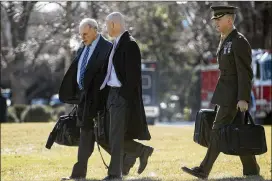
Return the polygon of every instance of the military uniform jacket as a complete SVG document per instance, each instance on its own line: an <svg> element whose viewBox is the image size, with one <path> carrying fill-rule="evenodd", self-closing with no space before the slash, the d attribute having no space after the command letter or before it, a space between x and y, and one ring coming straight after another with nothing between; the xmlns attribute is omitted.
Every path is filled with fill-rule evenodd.
<svg viewBox="0 0 272 181"><path fill-rule="evenodd" d="M234 29L223 42L218 48L217 53L217 60L219 64L220 74L216 88L212 98L211 103L216 104L220 106L236 106L239 100L244 100L250 103L250 96L252 85L252 80L253 74L251 66L251 49L250 45L245 37L235 29Z"/></svg>

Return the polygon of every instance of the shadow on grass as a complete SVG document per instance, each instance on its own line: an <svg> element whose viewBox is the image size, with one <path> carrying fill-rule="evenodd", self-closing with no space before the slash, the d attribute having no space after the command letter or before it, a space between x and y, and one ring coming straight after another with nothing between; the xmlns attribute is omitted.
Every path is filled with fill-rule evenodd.
<svg viewBox="0 0 272 181"><path fill-rule="evenodd" d="M123 178L123 181L163 181L160 179L158 179L145 177L143 178L139 178L138 179L136 178L131 179L133 178ZM104 178L101 178L101 180L97 179L92 179L78 180L76 181L100 181ZM118 179L114 179L116 180L112 180L115 181L122 181Z"/></svg>
<svg viewBox="0 0 272 181"><path fill-rule="evenodd" d="M267 180L265 179L261 176L250 176L246 177L234 177L220 178L216 179L210 178L207 180L212 181L270 181L272 180ZM204 179L191 179L193 180L189 180L192 181L199 181Z"/></svg>

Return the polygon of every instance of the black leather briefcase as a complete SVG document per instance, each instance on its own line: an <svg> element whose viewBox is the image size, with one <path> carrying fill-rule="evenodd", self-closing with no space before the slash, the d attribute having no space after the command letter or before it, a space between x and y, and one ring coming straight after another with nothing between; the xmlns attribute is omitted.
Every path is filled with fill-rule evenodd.
<svg viewBox="0 0 272 181"><path fill-rule="evenodd" d="M216 105L214 109L201 109L197 112L196 116L195 125L194 134L193 138L194 142L202 146L207 147L208 147L210 139L210 135L212 128L213 123L216 115L217 110L217 106Z"/></svg>
<svg viewBox="0 0 272 181"><path fill-rule="evenodd" d="M60 116L59 120L58 120L49 136L45 147L49 149L51 148L54 142L60 145L69 146L77 146L79 145L80 135L80 128L76 126L77 119L76 112L76 107L77 109L76 105L71 112L67 115Z"/></svg>
<svg viewBox="0 0 272 181"><path fill-rule="evenodd" d="M244 119L243 124L229 124L223 127L220 131L220 151L226 154L231 155L237 155L241 156L250 155L259 155L264 153L267 152L267 147L265 133L263 126L255 124L249 112L247 110L244 117ZM250 122L250 124L247 123Z"/></svg>

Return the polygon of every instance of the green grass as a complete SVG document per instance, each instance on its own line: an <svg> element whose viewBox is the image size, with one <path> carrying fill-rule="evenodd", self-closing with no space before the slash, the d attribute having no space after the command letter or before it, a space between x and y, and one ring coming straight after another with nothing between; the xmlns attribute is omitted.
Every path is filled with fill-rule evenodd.
<svg viewBox="0 0 272 181"><path fill-rule="evenodd" d="M77 154L77 147L67 147L54 144L50 150L46 149L45 146L48 136L55 123L24 123L22 124L1 124L1 181L58 181L62 177L70 175L73 164L76 162ZM153 146L155 150L145 171L140 175L136 174L139 162L138 160L128 176L124 180L153 181L192 181L197 179L181 171L180 167L185 165L190 167L199 165L205 154L206 148L200 146L192 141L193 126L177 127L160 127L152 126L150 129L152 136L152 140L148 142L142 142L142 143ZM242 174L242 166L239 157L229 156L221 153L215 164L209 178L212 180L220 180L224 181L231 180L249 180L253 181L260 180L271 180L271 127L267 125L266 130L268 152L262 155L256 157L261 169L261 177L251 177L245 178ZM100 180L106 176L107 172L103 164L97 149L96 149L89 160L88 167L87 180ZM103 151L102 152L108 164L110 156Z"/></svg>

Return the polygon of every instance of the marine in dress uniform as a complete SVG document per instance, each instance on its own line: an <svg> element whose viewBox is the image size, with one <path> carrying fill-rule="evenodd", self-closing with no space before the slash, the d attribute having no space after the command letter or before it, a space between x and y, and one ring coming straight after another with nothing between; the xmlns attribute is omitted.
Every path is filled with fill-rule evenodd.
<svg viewBox="0 0 272 181"><path fill-rule="evenodd" d="M250 96L252 85L252 80L253 74L251 66L251 47L245 36L238 32L233 24L237 8L232 6L212 6L213 16L211 19L215 21L217 28L221 34L221 39L217 51L217 60L219 64L220 74L216 88L211 101L213 104L217 104L219 108L213 124L213 128L211 133L210 142L206 155L199 167L190 168L186 167L182 167L182 170L190 174L199 178L207 178L211 170L213 165L220 153L218 148L219 134L220 129L226 125L232 123L234 120L239 121L243 120L243 112L248 109L248 104L250 101ZM260 168L256 161L255 155L250 156L239 156L243 166L243 175L259 175ZM238 108L242 111L241 112L237 110Z"/></svg>

